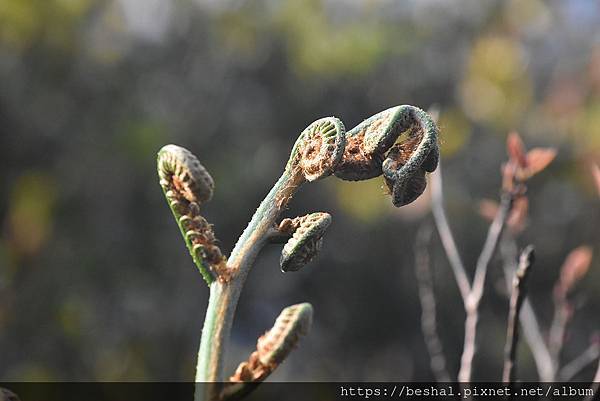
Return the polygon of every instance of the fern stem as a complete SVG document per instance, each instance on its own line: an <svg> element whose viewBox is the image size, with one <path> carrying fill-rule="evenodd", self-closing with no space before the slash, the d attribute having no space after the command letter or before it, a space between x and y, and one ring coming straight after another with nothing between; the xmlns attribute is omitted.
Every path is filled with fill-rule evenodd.
<svg viewBox="0 0 600 401"><path fill-rule="evenodd" d="M273 225L290 197L304 180L302 176L287 168L257 209L248 225L237 242L227 262L228 269L232 271L232 279L227 282L213 282L210 287L210 295L198 355L196 374L197 383L195 401L214 400L218 395L218 384L210 385L199 384L208 382L217 383L223 381L223 363L225 351L228 342L237 304L247 275L257 255L268 238L269 230Z"/></svg>

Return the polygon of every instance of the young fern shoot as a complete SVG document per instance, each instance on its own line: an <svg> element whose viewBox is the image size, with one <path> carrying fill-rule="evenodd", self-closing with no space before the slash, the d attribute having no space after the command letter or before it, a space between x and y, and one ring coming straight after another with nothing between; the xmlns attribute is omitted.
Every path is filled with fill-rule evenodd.
<svg viewBox="0 0 600 401"><path fill-rule="evenodd" d="M344 180L359 181L383 175L392 197L392 203L398 207L408 204L422 194L426 186L425 173L435 171L439 160L438 129L428 114L415 106L403 105L385 110L364 121L346 133L343 123L335 117L322 118L312 123L302 132L294 145L282 175L261 203L227 259L217 246L212 228L199 214L201 204L210 200L214 184L207 171L189 151L176 145L167 145L160 150L158 156L158 169L161 186L194 261L210 288L210 296L200 342L195 382L211 384L197 386L195 400L236 399L252 386L241 386L245 389L238 391L232 386L223 384L223 360L237 304L245 279L262 247L269 242L285 242L280 262L282 271L297 271L314 258L321 246L324 234L331 221L331 215L321 212L284 220L279 224L275 223L301 185L334 175ZM250 382L255 384L263 380L281 363L310 325L312 310L311 304L299 304L284 310L271 331L259 340L257 354L242 364L231 378L232 382Z"/></svg>

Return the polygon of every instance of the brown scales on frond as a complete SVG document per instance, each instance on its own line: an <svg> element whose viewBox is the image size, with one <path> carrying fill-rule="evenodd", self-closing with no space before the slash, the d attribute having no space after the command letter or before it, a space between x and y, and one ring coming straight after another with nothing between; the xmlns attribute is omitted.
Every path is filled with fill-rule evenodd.
<svg viewBox="0 0 600 401"><path fill-rule="evenodd" d="M304 173L306 175L314 174L320 171L320 165L322 161L319 157L320 151L321 146L323 146L323 141L321 136L312 136L308 142L305 146L301 146L298 152L297 156L298 160L297 163Z"/></svg>
<svg viewBox="0 0 600 401"><path fill-rule="evenodd" d="M421 129L414 127L409 130L408 137L406 141L395 144L390 151L396 149L398 161L402 163L402 164L406 164L410 158L416 150L420 143L422 139L423 134ZM390 157L390 154L387 155Z"/></svg>
<svg viewBox="0 0 600 401"><path fill-rule="evenodd" d="M181 178L177 175L172 175L172 181L173 185L176 192L181 194L184 198L190 202L197 201L196 197L189 185L185 182L187 181L185 177Z"/></svg>
<svg viewBox="0 0 600 401"><path fill-rule="evenodd" d="M336 168L335 174L348 180L362 180L376 177L381 175L381 164L384 158L383 154L367 152L364 148L364 138L367 130L366 126L356 134L347 138L346 146L344 152L341 162Z"/></svg>
<svg viewBox="0 0 600 401"><path fill-rule="evenodd" d="M315 218L314 214L305 215L293 218L286 218L282 220L279 224L277 228L278 231L284 234L293 235L296 230L305 222L309 220L314 220Z"/></svg>
<svg viewBox="0 0 600 401"><path fill-rule="evenodd" d="M193 194L189 189L177 175L173 174L170 180L166 180L162 185L166 184L166 194L170 203L177 211L181 215L179 221L185 233L185 237L190 243L193 256L203 261L216 275L219 281L226 282L231 278L231 272L227 269L226 260L217 244L217 240L214 234L213 227L200 214L200 206L197 202L189 200Z"/></svg>
<svg viewBox="0 0 600 401"><path fill-rule="evenodd" d="M332 170L333 165L335 161L332 157L336 150L336 143L324 140L322 134L316 134L306 136L306 141L302 142L296 156L295 164L302 172L305 177L310 181L317 177L322 176L324 172Z"/></svg>
<svg viewBox="0 0 600 401"><path fill-rule="evenodd" d="M294 163L293 167L292 172L293 177L289 184L278 193L277 193L275 201L278 209L283 209L291 199L293 194L298 186L304 181L304 175L301 169L298 165L298 163Z"/></svg>
<svg viewBox="0 0 600 401"><path fill-rule="evenodd" d="M277 229L279 232L285 234L292 235L293 233L296 229L297 228L296 219L286 218L281 221L282 222L278 225Z"/></svg>
<svg viewBox="0 0 600 401"><path fill-rule="evenodd" d="M277 318L273 327L258 339L256 351L252 352L248 360L241 363L236 370L234 374L229 379L230 382L261 382L282 363L290 352L296 347L301 337L307 334L310 328L312 319L312 306L305 304L299 304L285 308Z"/></svg>
<svg viewBox="0 0 600 401"><path fill-rule="evenodd" d="M376 132L380 131L382 127L386 127L389 123L389 114L391 114L392 113L387 113L383 118L379 118L367 126L365 127L364 132L368 131L372 132Z"/></svg>
<svg viewBox="0 0 600 401"><path fill-rule="evenodd" d="M262 382L274 369L274 367L264 365L260 362L257 351L254 351L250 356L248 360L240 364L233 375L229 379L230 382Z"/></svg>

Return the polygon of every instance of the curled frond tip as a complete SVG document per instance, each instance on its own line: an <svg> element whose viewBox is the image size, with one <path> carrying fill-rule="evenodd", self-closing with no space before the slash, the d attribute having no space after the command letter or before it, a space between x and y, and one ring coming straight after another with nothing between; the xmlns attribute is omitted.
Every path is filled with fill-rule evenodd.
<svg viewBox="0 0 600 401"><path fill-rule="evenodd" d="M293 148L288 166L293 169L297 169L304 177L308 181L313 181L331 175L340 161L344 152L345 142L345 129L343 123L338 119L334 117L326 117L318 120L309 125L300 135Z"/></svg>
<svg viewBox="0 0 600 401"><path fill-rule="evenodd" d="M208 202L212 198L214 187L214 181L206 169L190 151L182 147L173 144L167 145L159 150L157 162L159 175L163 188L170 185L174 191L176 191L188 201L202 203Z"/></svg>
<svg viewBox="0 0 600 401"><path fill-rule="evenodd" d="M331 223L331 215L323 212L319 212L292 219L285 219L280 225L280 230L287 230L292 236L283 247L280 263L281 270L285 272L292 271L297 271L313 259L317 254L322 246L323 236Z"/></svg>
<svg viewBox="0 0 600 401"><path fill-rule="evenodd" d="M390 190L393 204L398 207L410 203L423 193L426 185L425 173L434 171L437 167L439 160L438 131L435 123L427 113L415 106L403 105L385 110L367 119L347 133L347 144L342 161L334 174L341 179L355 181L373 178L383 174L386 184Z"/></svg>
<svg viewBox="0 0 600 401"><path fill-rule="evenodd" d="M308 303L301 303L283 309L275 322L273 327L257 340L257 349L250 356L248 360L241 363L236 370L235 374L230 377L229 381L234 383L243 382L261 382L279 366L297 345L301 337L308 333L312 324L313 307Z"/></svg>
<svg viewBox="0 0 600 401"><path fill-rule="evenodd" d="M157 164L160 183L193 260L204 278L209 284L217 278L224 280L228 277L225 260L217 243L212 227L200 213L200 206L211 199L214 187L213 179L208 172L190 151L177 145L166 145L158 153Z"/></svg>

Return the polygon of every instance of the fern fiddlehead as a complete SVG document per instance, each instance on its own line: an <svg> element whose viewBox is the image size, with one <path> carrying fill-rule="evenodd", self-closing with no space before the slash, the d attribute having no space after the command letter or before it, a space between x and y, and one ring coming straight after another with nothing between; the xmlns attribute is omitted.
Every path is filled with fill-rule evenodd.
<svg viewBox="0 0 600 401"><path fill-rule="evenodd" d="M394 206L399 207L414 201L424 190L426 186L425 173L435 171L439 158L438 136L439 132L434 122L426 112L414 106L402 105L385 110L365 120L346 134L347 146L342 160L335 172L336 176L344 180L356 181L370 179L383 174L385 182L391 193ZM408 133L404 141L398 142L404 132Z"/></svg>
<svg viewBox="0 0 600 401"><path fill-rule="evenodd" d="M251 381L262 381L284 360L298 343L301 337L307 334L310 329L312 323L313 307L308 303L303 303L290 306L284 309L277 318L273 327L257 340L257 350L252 353L248 361L241 363L236 370L236 373L230 378L230 382Z"/></svg>
<svg viewBox="0 0 600 401"><path fill-rule="evenodd" d="M331 223L331 215L323 212L319 212L292 219L285 219L279 224L279 232L286 232L292 236L283 247L280 263L282 272L297 271L314 258L321 248L324 234Z"/></svg>
<svg viewBox="0 0 600 401"><path fill-rule="evenodd" d="M425 174L436 169L439 157L437 128L427 113L413 106L404 105L389 109L372 116L347 133L340 119L333 117L323 118L312 123L302 132L294 145L283 174L260 204L226 261L217 245L212 228L200 214L200 207L212 197L214 183L207 171L188 150L174 145L168 145L161 149L158 156L158 169L161 185L195 263L210 286L210 296L199 350L196 377L197 382L221 382L225 344L228 340L235 309L246 277L259 251L268 240L287 238L280 260L282 271L297 271L313 258L321 246L324 233L332 221L328 213L314 213L293 219L285 219L276 227L275 222L294 194L303 183L315 181L333 174L339 178L352 181L369 179L382 175L391 193L393 204L398 207L411 202L421 194L426 187ZM284 309L273 329L259 339L257 349L247 362L242 363L231 380L235 382L244 381L260 382L280 364L310 325L312 309L308 303ZM230 386L222 388L217 383L196 392L195 400L211 400L241 393Z"/></svg>
<svg viewBox="0 0 600 401"><path fill-rule="evenodd" d="M332 174L340 162L342 158L346 143L345 130L343 123L338 119L334 117L326 117L318 120L309 125L300 135L295 144L292 150L288 166L299 169L302 173L305 179L310 182L326 177Z"/></svg>
<svg viewBox="0 0 600 401"><path fill-rule="evenodd" d="M225 278L225 258L216 244L216 240L212 227L200 214L200 206L212 198L214 187L214 181L208 172L191 152L184 148L174 145L166 145L158 153L157 164L160 184L194 262L205 280L209 285L218 278Z"/></svg>

